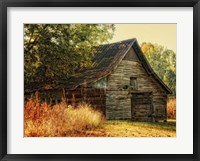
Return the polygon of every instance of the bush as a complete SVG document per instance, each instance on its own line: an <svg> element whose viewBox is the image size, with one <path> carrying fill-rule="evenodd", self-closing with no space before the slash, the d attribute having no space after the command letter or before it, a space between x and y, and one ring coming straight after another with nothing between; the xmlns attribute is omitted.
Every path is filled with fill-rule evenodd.
<svg viewBox="0 0 200 161"><path fill-rule="evenodd" d="M174 97L173 99L169 99L167 102L167 115L169 119L176 119L176 100Z"/></svg>
<svg viewBox="0 0 200 161"><path fill-rule="evenodd" d="M84 103L80 104L75 108L74 109L71 105L67 105L66 101L64 99L61 103L54 105L48 104L45 102L41 103L39 99L36 97L34 97L25 102L24 109L24 136L26 137L30 136L35 137L41 136L45 137L50 136L69 136L73 134L76 134L84 130L86 130L96 128L101 125L102 121L103 123L103 118L101 113L92 109L91 105Z"/></svg>

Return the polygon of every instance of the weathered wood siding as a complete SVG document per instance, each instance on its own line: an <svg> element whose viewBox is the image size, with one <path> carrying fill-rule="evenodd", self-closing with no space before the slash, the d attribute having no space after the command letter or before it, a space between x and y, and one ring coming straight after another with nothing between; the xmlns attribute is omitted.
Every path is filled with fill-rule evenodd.
<svg viewBox="0 0 200 161"><path fill-rule="evenodd" d="M107 85L107 77L105 77L95 82L88 86L91 86L93 88L102 89L102 88L106 89Z"/></svg>
<svg viewBox="0 0 200 161"><path fill-rule="evenodd" d="M106 96L105 89L106 88L96 88L88 87L86 88L77 88L74 90L56 89L47 90L43 91L38 91L37 94L41 101L45 101L52 104L58 103L62 101L62 98L66 99L67 104L69 104L76 108L77 105L83 102L86 103L91 104L94 109L99 111L102 112L103 115L105 115ZM31 93L33 94L26 95L25 99L27 99L31 97L31 95L35 95L35 93Z"/></svg>
<svg viewBox="0 0 200 161"><path fill-rule="evenodd" d="M131 98L130 81L130 77L134 77L137 78L138 87L137 92L152 92L153 114L154 114L161 119L166 119L166 102L167 96L165 92L157 81L153 78L147 74L141 63L138 59L137 56L132 48L131 49L124 58L112 74L111 74L107 77L106 100L106 118L109 119L131 119ZM138 110L138 115L140 115L139 111Z"/></svg>
<svg viewBox="0 0 200 161"><path fill-rule="evenodd" d="M73 105L74 106L75 106L82 102L85 102L91 105L92 105L93 108L101 112L105 115L106 101L106 92L104 88L93 88L87 87L89 88L78 88L74 90L72 90L66 91L66 95L67 101L68 103Z"/></svg>

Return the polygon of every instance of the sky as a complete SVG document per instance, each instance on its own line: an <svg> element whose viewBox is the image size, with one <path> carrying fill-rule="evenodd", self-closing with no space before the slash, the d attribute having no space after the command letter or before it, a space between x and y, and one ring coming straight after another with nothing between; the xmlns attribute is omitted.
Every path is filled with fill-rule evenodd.
<svg viewBox="0 0 200 161"><path fill-rule="evenodd" d="M142 44L142 42L147 42L156 43L174 51L175 53L176 51L176 24L115 24L116 29L114 34L113 38L109 41L110 43L128 39L132 38L136 38L139 44Z"/></svg>

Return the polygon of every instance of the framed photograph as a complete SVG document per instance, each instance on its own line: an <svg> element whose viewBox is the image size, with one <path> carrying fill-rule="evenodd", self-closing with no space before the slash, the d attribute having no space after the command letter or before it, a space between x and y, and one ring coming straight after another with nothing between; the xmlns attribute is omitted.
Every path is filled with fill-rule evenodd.
<svg viewBox="0 0 200 161"><path fill-rule="evenodd" d="M199 91L199 20L200 4L198 0L170 1L145 0L141 1L119 1L111 0L89 1L69 0L53 1L31 1L3 0L0 5L1 9L1 46L0 62L1 66L0 93L0 111L1 115L0 124L0 144L1 160L100 160L189 160L199 160L199 103L198 99Z"/></svg>

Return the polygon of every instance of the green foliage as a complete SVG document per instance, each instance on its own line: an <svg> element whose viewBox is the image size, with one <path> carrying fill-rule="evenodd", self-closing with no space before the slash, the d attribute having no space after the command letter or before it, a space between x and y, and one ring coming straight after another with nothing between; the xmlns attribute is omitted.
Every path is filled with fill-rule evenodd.
<svg viewBox="0 0 200 161"><path fill-rule="evenodd" d="M176 96L176 54L174 51L167 49L164 48L164 47L157 44L148 43L144 42L143 44L142 42L141 48L147 59L150 64L156 73L171 90L172 90L174 96L175 94Z"/></svg>
<svg viewBox="0 0 200 161"><path fill-rule="evenodd" d="M24 24L24 69L25 83L36 81L38 82L57 81L55 80L65 79L71 74L78 68L87 68L92 66L91 58L95 54L93 48L93 47L105 42L113 36L113 32L115 28L113 24Z"/></svg>

